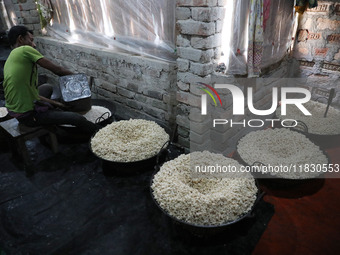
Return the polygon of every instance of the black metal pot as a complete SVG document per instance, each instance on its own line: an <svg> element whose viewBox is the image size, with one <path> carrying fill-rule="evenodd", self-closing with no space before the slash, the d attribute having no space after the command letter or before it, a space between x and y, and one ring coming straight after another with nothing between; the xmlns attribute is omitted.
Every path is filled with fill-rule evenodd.
<svg viewBox="0 0 340 255"><path fill-rule="evenodd" d="M168 147L169 141L165 143L157 154L149 158L143 160L130 162L117 162L104 159L99 156L93 152L91 145L91 141L95 134L91 138L89 145L90 150L97 158L101 160L103 173L106 176L129 176L138 174L144 172L148 171L152 171L156 165L163 161L164 161L167 147Z"/></svg>
<svg viewBox="0 0 340 255"><path fill-rule="evenodd" d="M269 173L259 172L252 172L251 174L263 184L264 184L269 187L279 188L283 188L294 187L299 185L313 183L318 179L322 179L324 178L324 174L320 174L318 177L314 178L297 179L293 179L278 177L274 176ZM239 154L238 150L236 150L233 157L236 160L241 164L247 166L251 166L258 165L256 166L265 165L265 164L260 161L261 160L255 162L251 165L245 162L241 155ZM310 139L315 145L319 147L322 152L326 157L328 161L328 165L331 162L329 157L325 150L324 150L317 144L312 140ZM299 130L295 130L293 129L292 131L301 133L302 134L306 136L306 138L309 138L309 136ZM236 148L238 148L239 144L239 142L245 135L237 142Z"/></svg>
<svg viewBox="0 0 340 255"><path fill-rule="evenodd" d="M151 188L155 174L159 171L155 171L151 177L150 182L150 192L152 200L162 213L167 217L175 224L186 230L192 234L196 236L202 237L206 237L213 236L222 232L228 231L232 231L237 228L243 223L247 220L254 219L255 215L254 214L254 210L257 205L263 197L265 193L260 190L258 182L255 178L257 189L258 187L257 197L250 211L237 219L236 220L219 225L199 225L190 223L180 220L173 216L169 214L166 210L161 207L155 198L153 194L152 188Z"/></svg>
<svg viewBox="0 0 340 255"><path fill-rule="evenodd" d="M96 123L104 127L105 126L111 123L115 120L114 115L116 109L114 104L110 101L103 99L92 99L92 106L101 106L106 108L111 112L106 112L96 120Z"/></svg>
<svg viewBox="0 0 340 255"><path fill-rule="evenodd" d="M113 122L114 121L114 117L115 107L113 103L109 101L102 99L91 99L91 105L94 106L101 106L106 108L111 112L105 112L102 116L98 117L95 123L98 124L103 127ZM70 125L61 125L60 127L66 131L72 133L78 133L80 132L78 128L74 126Z"/></svg>
<svg viewBox="0 0 340 255"><path fill-rule="evenodd" d="M338 144L340 138L340 134L329 135L323 134L315 134L310 132L308 128L307 124L300 120L296 120L297 122L297 126L295 127L290 128L290 130L296 131L301 133L303 134L312 141L316 144L322 148L327 148L336 147ZM275 122L275 128L286 128L279 123ZM275 114L273 118L274 119L279 119Z"/></svg>
<svg viewBox="0 0 340 255"><path fill-rule="evenodd" d="M315 134L307 133L309 134L305 134L309 139L319 146L324 149L328 148L337 147L339 144L340 138L340 134L336 135L325 135Z"/></svg>
<svg viewBox="0 0 340 255"><path fill-rule="evenodd" d="M69 111L77 112L81 113L82 112L86 112L90 110L92 106L92 101L90 97L89 98L85 98L79 99L73 101L65 102L64 103L68 108L69 106Z"/></svg>

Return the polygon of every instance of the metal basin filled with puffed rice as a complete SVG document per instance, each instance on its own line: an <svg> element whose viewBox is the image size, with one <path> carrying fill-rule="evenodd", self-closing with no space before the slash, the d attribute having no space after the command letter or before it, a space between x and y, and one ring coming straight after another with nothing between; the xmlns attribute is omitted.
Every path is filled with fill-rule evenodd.
<svg viewBox="0 0 340 255"><path fill-rule="evenodd" d="M285 128L276 128L263 130L253 131L247 134L238 141L237 148L237 157L239 157L240 162L247 166L256 177L269 181L274 179L276 184L284 186L298 184L309 180L322 179L324 174L322 171L312 171L306 166L323 166L329 164L329 159L325 152L305 135L301 133Z"/></svg>
<svg viewBox="0 0 340 255"><path fill-rule="evenodd" d="M175 223L193 234L199 236L214 235L218 233L240 227L239 223L254 216L254 209L256 205L261 199L263 195L260 191L256 181L252 175L248 173L239 171L231 173L222 172L218 173L205 172L201 172L197 175L195 171L196 166L212 166L218 164L221 166L231 166L240 171L241 165L235 160L219 154L204 151L202 152L193 152L189 154L183 154L172 160L164 163L159 171L155 172L151 179L150 186L151 197L158 208Z"/></svg>
<svg viewBox="0 0 340 255"><path fill-rule="evenodd" d="M135 174L153 169L161 155L167 147L169 143L169 135L162 127L155 122L141 119L132 119L128 120L123 120L111 123L100 129L97 133L93 135L90 141L90 149L97 158L101 159L102 163L103 173L108 176L117 175L123 176Z"/></svg>
<svg viewBox="0 0 340 255"><path fill-rule="evenodd" d="M107 100L103 99L91 99L92 103L92 109L83 115L90 121L98 124L103 127L113 122L114 120L115 107L113 103Z"/></svg>
<svg viewBox="0 0 340 255"><path fill-rule="evenodd" d="M115 105L111 102L107 100L103 99L91 99L91 109L86 112L81 113L87 120L97 124L102 127L103 127L111 123L115 120L114 116L115 110ZM90 138L88 134L84 134L78 127L72 125L64 124L58 126L58 140L63 143L82 142L88 142Z"/></svg>
<svg viewBox="0 0 340 255"><path fill-rule="evenodd" d="M10 118L8 114L8 111L6 107L0 107L0 122L3 121L8 120Z"/></svg>
<svg viewBox="0 0 340 255"><path fill-rule="evenodd" d="M108 124L112 123L114 120L115 107L113 103L107 100L101 99L91 99L91 109L85 112L79 113L81 114L89 121L98 124L103 127ZM72 125L68 125L64 124L65 125L60 125L60 127L66 129L66 130L74 133L78 133L79 129L76 127Z"/></svg>
<svg viewBox="0 0 340 255"><path fill-rule="evenodd" d="M276 116L280 119L291 119L297 121L297 126L292 129L303 133L309 137L312 141L316 142L320 146L325 148L334 143L338 143L340 136L340 111L332 106L329 106L326 117L325 116L325 112L327 108L326 104L314 101L311 100L303 105L312 115L305 115L294 105L287 105L286 115L282 116L281 113L281 106L277 108L276 112Z"/></svg>

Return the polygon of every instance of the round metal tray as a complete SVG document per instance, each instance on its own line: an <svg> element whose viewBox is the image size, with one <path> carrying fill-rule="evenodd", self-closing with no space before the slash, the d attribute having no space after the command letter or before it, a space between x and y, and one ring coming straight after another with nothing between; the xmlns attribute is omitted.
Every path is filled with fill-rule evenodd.
<svg viewBox="0 0 340 255"><path fill-rule="evenodd" d="M294 186L312 182L316 180L316 179L320 179L324 178L324 174L321 173L318 177L313 178L297 179L284 178L271 175L270 173L257 172L252 174L256 179L261 180L261 183L264 182L270 186L274 186L278 188ZM245 162L245 161L239 153L237 149L239 145L239 141L248 134L245 134L245 135L241 137L237 143L236 148L236 150L233 156L234 159L236 160L241 164L247 166L252 166ZM330 161L331 162L329 157L325 150L322 148L312 140L307 135L302 132L298 130L291 130L294 132L298 132L306 136L306 138L310 140L315 145L319 147L322 152L326 157L329 165ZM254 164L261 165L265 165L260 160L255 162L251 165L256 165Z"/></svg>
<svg viewBox="0 0 340 255"><path fill-rule="evenodd" d="M97 158L101 160L102 166L103 174L107 176L129 176L152 170L153 170L156 165L163 161L164 161L166 150L169 144L169 140L164 144L157 154L149 158L137 161L127 162L121 162L111 161L103 158L94 153L91 146L91 141L95 134L91 138L89 142L89 146L90 150Z"/></svg>
<svg viewBox="0 0 340 255"><path fill-rule="evenodd" d="M291 130L299 132L303 134L320 147L325 148L333 147L333 145L337 144L340 139L340 134L329 135L325 134L317 134L311 133L309 132L307 124L302 121L298 120L296 120L298 124L295 128L290 128ZM280 124L279 123L275 123L275 128L287 128L285 127L284 127ZM274 119L279 119L275 114L273 118Z"/></svg>
<svg viewBox="0 0 340 255"><path fill-rule="evenodd" d="M151 187L153 182L154 177L158 171L155 171L152 175L150 180L150 184L149 186L151 197L154 203L162 213L174 223L179 226L193 234L197 236L208 236L215 235L222 232L231 230L239 226L240 223L244 223L248 219L254 219L255 215L254 214L254 210L257 205L263 197L265 193L261 191L258 181L255 178L255 182L258 189L257 196L255 201L250 211L241 216L237 219L220 225L201 225L189 223L179 219L169 214L166 210L161 207L153 195L153 191Z"/></svg>
<svg viewBox="0 0 340 255"><path fill-rule="evenodd" d="M114 121L115 105L111 102L107 100L101 99L91 99L92 103L92 106L101 106L106 108L110 111L111 115L108 114L110 113L105 113L96 120L96 123L102 126L106 126L106 125L111 123Z"/></svg>

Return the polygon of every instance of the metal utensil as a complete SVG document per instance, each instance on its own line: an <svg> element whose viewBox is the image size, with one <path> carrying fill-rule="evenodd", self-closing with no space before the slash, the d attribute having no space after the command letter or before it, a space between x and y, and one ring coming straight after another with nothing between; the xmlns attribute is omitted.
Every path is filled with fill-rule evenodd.
<svg viewBox="0 0 340 255"><path fill-rule="evenodd" d="M335 96L335 90L333 87L330 91L328 99L328 101L325 113L324 112L324 117L328 116L327 115L328 110L330 105L332 101Z"/></svg>

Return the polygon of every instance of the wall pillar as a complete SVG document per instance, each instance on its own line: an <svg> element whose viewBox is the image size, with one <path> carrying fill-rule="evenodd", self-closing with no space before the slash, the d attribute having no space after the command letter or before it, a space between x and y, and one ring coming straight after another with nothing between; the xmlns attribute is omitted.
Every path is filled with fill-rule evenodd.
<svg viewBox="0 0 340 255"><path fill-rule="evenodd" d="M204 132L207 123L200 117L201 91L197 82L203 82L211 85L211 76L216 67L216 60L219 56L220 52L222 27L224 15L224 8L225 0L177 0L176 13L176 20L177 38L176 42L178 55L177 64L178 69L177 76L177 91L176 98L178 102L178 110L176 119L178 126L178 138L179 142L186 147L190 147L190 143L202 143L201 136L190 130L190 125L195 126L196 132Z"/></svg>
<svg viewBox="0 0 340 255"><path fill-rule="evenodd" d="M34 32L35 36L41 33L41 27L39 13L38 13L36 4L34 0L12 0L13 6L14 4L14 9L16 16L16 20L14 20L14 24L17 25L24 25Z"/></svg>

